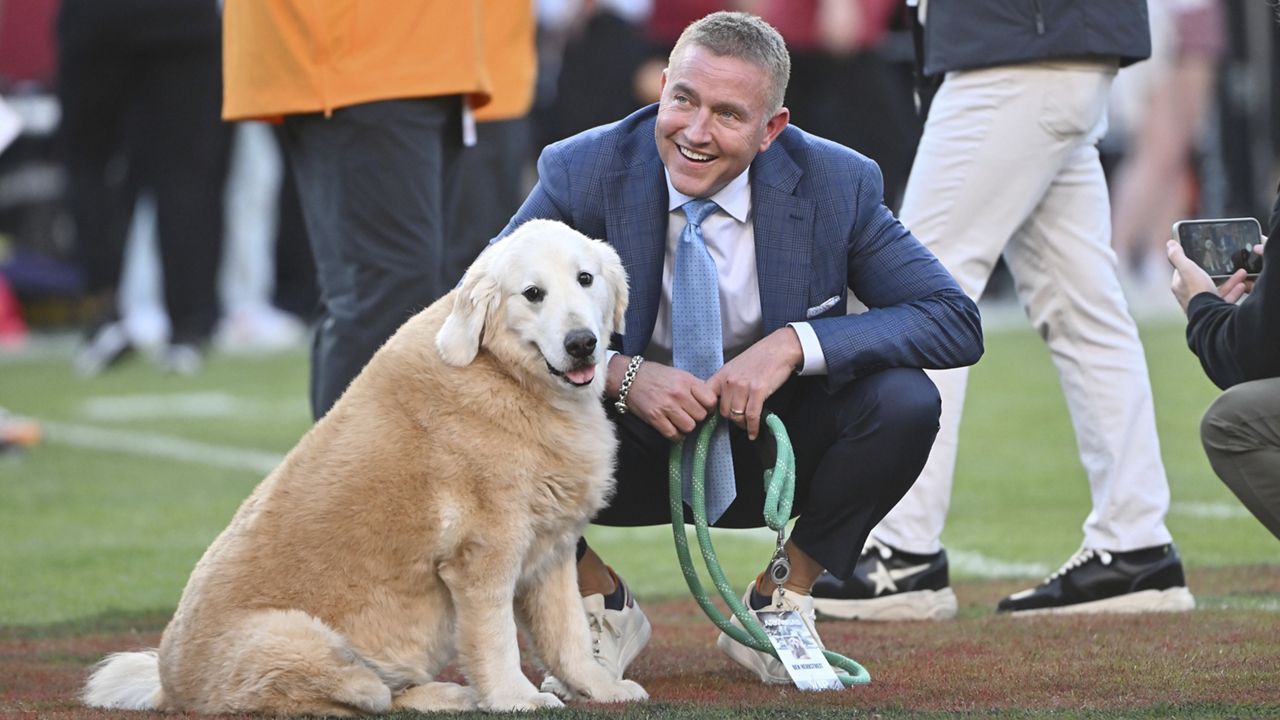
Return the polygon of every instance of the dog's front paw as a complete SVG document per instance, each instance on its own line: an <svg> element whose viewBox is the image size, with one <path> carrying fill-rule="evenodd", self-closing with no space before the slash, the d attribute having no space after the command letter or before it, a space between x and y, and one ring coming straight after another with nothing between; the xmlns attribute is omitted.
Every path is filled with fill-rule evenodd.
<svg viewBox="0 0 1280 720"><path fill-rule="evenodd" d="M493 712L528 711L544 708L561 708L565 705L559 698L552 694L543 692L538 692L531 695L522 697L514 697L492 698L479 704L481 710Z"/></svg>
<svg viewBox="0 0 1280 720"><path fill-rule="evenodd" d="M590 701L609 703L628 702L648 699L648 694L643 687L634 681L622 679L596 688L592 688L589 694Z"/></svg>

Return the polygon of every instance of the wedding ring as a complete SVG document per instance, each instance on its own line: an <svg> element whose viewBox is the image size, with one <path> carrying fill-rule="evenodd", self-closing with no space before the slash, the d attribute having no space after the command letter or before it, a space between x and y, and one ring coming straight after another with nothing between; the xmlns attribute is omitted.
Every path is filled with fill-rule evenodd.
<svg viewBox="0 0 1280 720"><path fill-rule="evenodd" d="M730 409L730 415L740 416L745 415L745 410Z"/></svg>

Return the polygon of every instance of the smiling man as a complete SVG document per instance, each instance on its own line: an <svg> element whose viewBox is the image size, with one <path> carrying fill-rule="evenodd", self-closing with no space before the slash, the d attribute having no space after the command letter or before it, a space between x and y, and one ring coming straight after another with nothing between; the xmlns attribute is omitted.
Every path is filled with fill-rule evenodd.
<svg viewBox="0 0 1280 720"><path fill-rule="evenodd" d="M974 364L983 350L978 312L944 268L884 207L881 172L867 157L791 126L783 101L791 64L783 40L772 27L752 15L719 11L690 25L673 48L663 79L661 101L612 124L590 130L545 148L538 164L539 182L503 234L536 217L561 220L590 236L604 239L618 250L631 281L624 335L613 337L607 370L608 409L620 440L615 497L594 522L618 527L669 523L666 475L670 447L714 412L725 418L708 457L708 515L717 527L761 527L764 495L762 476L773 443L754 443L766 411L781 417L796 449L796 526L785 547L793 570L782 587L759 579L746 592L750 606L798 610L812 627L811 585L824 568L841 577L851 574L869 530L912 485L927 457L938 426L940 400L922 369ZM651 626L616 573L582 542L579 547L579 584L595 636L597 659L620 676L647 641ZM721 637L720 648L767 682L789 682L778 661ZM850 293L870 309L860 315L845 314Z"/></svg>

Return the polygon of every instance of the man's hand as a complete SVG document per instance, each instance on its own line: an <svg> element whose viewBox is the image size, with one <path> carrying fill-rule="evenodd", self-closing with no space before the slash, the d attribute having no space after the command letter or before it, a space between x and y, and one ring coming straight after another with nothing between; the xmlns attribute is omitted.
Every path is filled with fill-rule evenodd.
<svg viewBox="0 0 1280 720"><path fill-rule="evenodd" d="M1238 269L1221 285L1217 289L1219 296L1230 303L1236 303L1245 295L1252 292L1255 280L1248 278L1246 269Z"/></svg>
<svg viewBox="0 0 1280 720"><path fill-rule="evenodd" d="M627 404L629 411L653 427L664 437L674 442L691 433L717 404L717 398L706 382L685 371L647 360L639 368L628 393ZM624 370L630 359L616 354L610 365L610 381L607 386L610 394L615 394L622 375L614 369ZM615 373L618 381L614 381Z"/></svg>
<svg viewBox="0 0 1280 720"><path fill-rule="evenodd" d="M1246 292L1244 282L1245 270L1238 270L1222 287L1216 286L1206 271L1187 258L1179 242L1171 239L1166 244L1167 256L1174 269L1171 285L1171 290L1185 313L1191 298L1203 292L1214 292L1227 301L1234 303Z"/></svg>
<svg viewBox="0 0 1280 720"><path fill-rule="evenodd" d="M1237 270L1218 290L1220 296L1233 303L1239 300L1242 295L1251 293L1256 279L1248 279L1244 270ZM1263 255L1267 238L1263 235L1261 243L1253 246L1252 251L1259 256ZM1237 287L1243 290L1238 292Z"/></svg>
<svg viewBox="0 0 1280 720"><path fill-rule="evenodd" d="M719 410L722 416L745 428L750 439L755 440L759 433L764 402L791 377L795 369L803 360L803 352L797 333L786 325L759 341L726 364L707 381L712 392L719 397Z"/></svg>

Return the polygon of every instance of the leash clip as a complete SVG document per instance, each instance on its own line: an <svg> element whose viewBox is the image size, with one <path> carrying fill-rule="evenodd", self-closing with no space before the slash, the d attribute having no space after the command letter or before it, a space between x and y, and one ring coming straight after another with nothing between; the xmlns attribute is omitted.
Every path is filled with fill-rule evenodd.
<svg viewBox="0 0 1280 720"><path fill-rule="evenodd" d="M784 545L785 540L784 529L779 528L776 549L767 570L767 574L775 585L782 586L791 575L791 566Z"/></svg>

